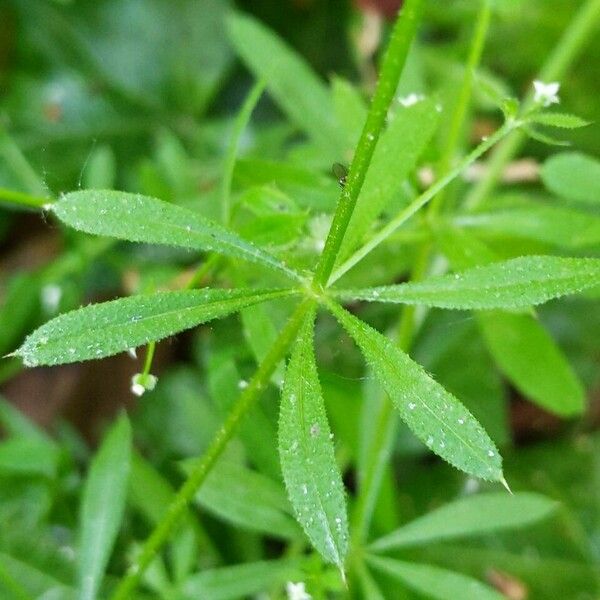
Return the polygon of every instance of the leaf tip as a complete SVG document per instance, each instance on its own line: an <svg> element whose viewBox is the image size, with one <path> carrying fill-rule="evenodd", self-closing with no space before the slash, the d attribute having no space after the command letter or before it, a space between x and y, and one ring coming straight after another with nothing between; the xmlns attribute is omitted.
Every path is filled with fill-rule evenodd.
<svg viewBox="0 0 600 600"><path fill-rule="evenodd" d="M502 476L499 481L505 488L509 493L509 494L514 495L509 485L504 476Z"/></svg>

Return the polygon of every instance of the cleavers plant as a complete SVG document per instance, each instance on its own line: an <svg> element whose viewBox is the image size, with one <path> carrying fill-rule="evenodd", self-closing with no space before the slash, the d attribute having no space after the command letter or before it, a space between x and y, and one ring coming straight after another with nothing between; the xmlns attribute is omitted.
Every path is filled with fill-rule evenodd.
<svg viewBox="0 0 600 600"><path fill-rule="evenodd" d="M498 448L469 409L408 355L422 318L413 306L475 312L477 323L500 369L534 401L561 416L577 415L584 409L583 393L577 379L535 317L535 305L600 286L600 259L578 256L533 255L501 256L473 234L516 233L521 224L535 218L557 221L560 209L517 203L486 208L479 187L464 200L454 192L461 176L496 144L527 134L550 143L557 142L538 127L570 129L587 124L573 115L546 109L547 99L533 97L521 105L513 98L494 97L505 123L461 159L455 160L492 9L489 0L482 0L469 61L452 117L450 131L431 185L418 193L418 182L407 180L438 127L442 105L434 98L416 98L398 103L398 84L422 17L424 0L406 0L392 31L368 112L351 89L338 81L336 98L365 119L356 146L356 125L336 119L330 94L291 50L256 21L236 13L228 19L230 39L257 79L236 121L226 161L221 192L220 224L190 209L143 195L116 191L78 190L44 201L44 212L77 231L121 240L170 246L207 254L205 262L184 289L157 291L87 306L58 316L35 330L15 353L29 367L98 359L149 344L151 356L156 342L190 328L269 302L285 304L288 320L261 358L258 369L242 389L203 455L186 467L187 477L111 596L114 600L130 598L159 551L177 532L204 483L218 467L228 442L239 433L244 418L273 381L281 386L278 439L281 472L296 519L316 551L369 597L376 597L377 584L370 571L388 573L416 591L438 597L501 598L494 590L465 576L431 566L381 557L377 554L424 543L524 525L549 515L556 504L535 494L498 492L475 496L441 508L376 540L369 540L369 528L386 458L390 456L396 413L428 450L471 477L507 485ZM232 226L236 198L232 194L232 181L241 135L264 89L311 141L309 150L317 167L352 156L319 257L277 253L247 239ZM357 347L386 396L373 408L374 434L358 476L358 494L350 515L318 374L314 343L318 312L331 314ZM99 498L104 463L123 467L113 473L115 491L122 491L129 467L130 424L121 416L95 460L86 491L83 521L103 517L106 529L82 528L82 547L88 548L79 566L80 598L96 598L126 499L109 515ZM385 246L404 252L403 232L414 255L410 281L356 287L343 280ZM396 335L385 335L354 314L359 302L404 305ZM532 340L555 374L545 387L524 376L526 340ZM219 287L191 288L224 265L240 273L249 285L228 289ZM588 221L578 249L599 241L600 227ZM549 162L544 178L559 189L564 176ZM560 236L560 231L529 225L531 237ZM274 377L289 354L282 383ZM151 357L143 373L150 375Z"/></svg>

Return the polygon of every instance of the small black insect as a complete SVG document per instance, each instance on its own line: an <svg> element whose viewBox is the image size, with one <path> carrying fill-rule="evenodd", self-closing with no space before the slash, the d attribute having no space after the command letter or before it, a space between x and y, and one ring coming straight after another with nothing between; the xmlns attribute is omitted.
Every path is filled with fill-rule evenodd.
<svg viewBox="0 0 600 600"><path fill-rule="evenodd" d="M341 163L335 162L332 166L332 172L338 181L339 185L343 188L345 185L347 180L348 172L347 168Z"/></svg>

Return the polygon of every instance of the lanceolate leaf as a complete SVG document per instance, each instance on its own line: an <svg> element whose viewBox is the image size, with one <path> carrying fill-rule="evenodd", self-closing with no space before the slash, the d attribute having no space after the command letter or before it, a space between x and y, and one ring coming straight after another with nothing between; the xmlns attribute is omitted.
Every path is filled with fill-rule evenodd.
<svg viewBox="0 0 600 600"><path fill-rule="evenodd" d="M529 493L519 493L512 496L502 492L476 495L460 499L412 521L388 535L374 542L370 547L373 551L385 551L437 541L464 537L525 526L548 516L559 507L556 502L537 494Z"/></svg>
<svg viewBox="0 0 600 600"><path fill-rule="evenodd" d="M287 489L298 520L312 543L325 559L335 564L342 570L348 543L348 529L343 485L340 472L335 461L334 448L325 410L316 368L313 347L314 312L305 320L287 369L280 409L279 438L279 449L283 474Z"/></svg>
<svg viewBox="0 0 600 600"><path fill-rule="evenodd" d="M182 592L185 598L200 598L210 600L236 600L240 598L258 597L261 592L266 592L275 587L280 587L287 582L301 580L304 572L302 568L303 562L295 557L276 560L255 562L203 570L199 573L191 576L182 583Z"/></svg>
<svg viewBox="0 0 600 600"><path fill-rule="evenodd" d="M585 407L585 391L561 350L541 324L530 315L522 315L494 312L478 314L478 320L486 343L500 369L523 394L542 407L562 416L573 416L581 413Z"/></svg>
<svg viewBox="0 0 600 600"><path fill-rule="evenodd" d="M361 300L398 303L417 304L452 309L474 309L478 310L499 308L514 309L525 308L563 295L577 292L600 284L600 259L588 258L565 258L553 256L527 256L478 267L448 275L436 277L420 282L338 292L338 296L345 300Z"/></svg>
<svg viewBox="0 0 600 600"><path fill-rule="evenodd" d="M398 195L405 180L415 165L434 132L438 123L439 115L432 100L423 100L409 107L399 107L390 123L378 142L354 211L348 227L340 253L340 260L347 256L372 226L375 220L391 201Z"/></svg>
<svg viewBox="0 0 600 600"><path fill-rule="evenodd" d="M591 123L575 115L567 113L547 112L543 112L532 115L531 120L534 122L552 127L570 129L578 128L586 126Z"/></svg>
<svg viewBox="0 0 600 600"><path fill-rule="evenodd" d="M105 190L101 191L89 190L69 193L63 196L48 208L62 221L75 229L89 233L138 242L171 245L205 251L212 251L263 265L297 279L297 275L273 256L218 224L207 219L191 210L150 197L124 192Z"/></svg>
<svg viewBox="0 0 600 600"><path fill-rule="evenodd" d="M560 349L545 329L532 315L503 313L496 311L484 311L476 315L485 342L499 368L508 379L525 395L541 406L563 416L572 416L581 412L585 403L585 394L582 386ZM452 263L461 267L472 265L479 261L493 262L497 257L486 245L463 233L448 229L440 240L444 251Z"/></svg>
<svg viewBox="0 0 600 600"><path fill-rule="evenodd" d="M458 573L430 565L406 562L393 559L368 556L367 561L375 568L400 580L414 590L436 600L454 600L458 599L465 600L505 600L505 596L477 580Z"/></svg>
<svg viewBox="0 0 600 600"><path fill-rule="evenodd" d="M373 371L394 403L402 418L416 435L434 452L454 466L474 476L489 480L502 481L502 461L494 444L478 422L460 402L427 374L424 369L403 352L390 340L334 303L328 306L360 348Z"/></svg>
<svg viewBox="0 0 600 600"><path fill-rule="evenodd" d="M207 321L225 316L255 303L287 295L290 290L265 290L239 289L235 290L203 289L171 292L161 292L149 295L140 295L92 305L60 315L34 331L14 354L21 357L27 366L53 365L105 357L164 338Z"/></svg>
<svg viewBox="0 0 600 600"><path fill-rule="evenodd" d="M125 505L130 467L131 443L131 430L126 416L122 416L110 430L93 460L84 488L80 517L80 531L78 565L79 599L90 600L95 599L115 540L119 529Z"/></svg>
<svg viewBox="0 0 600 600"><path fill-rule="evenodd" d="M567 207L544 204L527 200L513 207L491 208L489 212L479 212L470 214L460 215L454 218L454 223L461 227L475 229L478 235L505 236L538 240L563 247L576 248L600 244L600 217ZM497 205L496 199L492 204ZM600 190L597 195L600 199Z"/></svg>
<svg viewBox="0 0 600 600"><path fill-rule="evenodd" d="M551 191L562 197L579 202L596 205L600 204L600 161L584 154L576 152L566 152L551 157L544 164L541 171L542 180L547 188Z"/></svg>
<svg viewBox="0 0 600 600"><path fill-rule="evenodd" d="M265 79L269 93L290 119L333 157L343 152L345 148L345 136L334 115L333 106L328 90L306 63L276 35L255 19L239 13L230 15L227 21L229 36L237 52L256 77Z"/></svg>

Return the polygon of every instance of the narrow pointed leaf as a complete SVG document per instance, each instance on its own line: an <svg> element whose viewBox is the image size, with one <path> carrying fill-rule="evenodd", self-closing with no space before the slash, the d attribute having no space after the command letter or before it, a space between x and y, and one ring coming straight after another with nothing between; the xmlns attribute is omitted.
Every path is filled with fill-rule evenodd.
<svg viewBox="0 0 600 600"><path fill-rule="evenodd" d="M435 541L464 537L525 526L548 516L559 507L556 502L538 494L528 493L520 493L513 495L501 492L476 495L457 500L410 522L392 533L374 542L369 549L376 551L387 551L405 547L424 544Z"/></svg>
<svg viewBox="0 0 600 600"><path fill-rule="evenodd" d="M479 310L500 308L519 309L538 304L563 295L575 293L600 284L600 259L588 258L567 258L552 256L527 256L473 268L452 274L436 277L420 282L338 292L337 296L345 300L362 300L382 302L417 304L452 309L472 309Z"/></svg>
<svg viewBox="0 0 600 600"><path fill-rule="evenodd" d="M435 131L439 118L439 114L432 100L423 100L411 106L397 108L395 116L381 136L376 148L344 239L340 253L340 260L347 257L373 225L375 220L392 200L398 196L405 180L415 166L418 159Z"/></svg>
<svg viewBox="0 0 600 600"><path fill-rule="evenodd" d="M64 223L78 230L93 234L107 236L130 241L169 245L205 251L212 251L266 266L297 279L297 275L275 257L240 237L235 233L191 210L150 197L124 192L104 190L88 190L69 193L63 196L48 208Z"/></svg>
<svg viewBox="0 0 600 600"><path fill-rule="evenodd" d="M569 248L577 248L600 244L600 218L594 215L562 206L540 204L539 202L528 201L512 207L491 208L490 212L480 212L456 216L453 223L464 228L474 228L479 235L504 236L513 236L520 238L532 239ZM600 198L600 190L597 197Z"/></svg>
<svg viewBox="0 0 600 600"><path fill-rule="evenodd" d="M494 444L480 424L458 400L427 374L425 370L387 338L334 303L330 303L330 309L359 347L373 371L394 403L402 418L410 428L432 451L457 468L482 479L497 481L502 480L502 461Z"/></svg>
<svg viewBox="0 0 600 600"><path fill-rule="evenodd" d="M343 152L345 145L344 132L335 119L331 97L325 85L310 68L307 63L280 38L257 20L240 13L230 14L227 22L229 37L238 54L258 79L265 79L269 93L280 107L298 127L334 157Z"/></svg>
<svg viewBox="0 0 600 600"><path fill-rule="evenodd" d="M570 129L578 128L586 126L591 123L575 115L567 113L548 112L536 113L531 117L531 121L544 125L552 127Z"/></svg>
<svg viewBox="0 0 600 600"><path fill-rule="evenodd" d="M463 600L505 600L505 596L477 580L455 572L430 565L406 562L393 559L368 556L367 560L373 567L398 579L419 593L436 600L455 600L459 598Z"/></svg>
<svg viewBox="0 0 600 600"><path fill-rule="evenodd" d="M276 560L255 562L203 570L199 573L191 576L182 584L182 591L185 597L212 600L236 600L240 598L259 597L261 592L267 592L275 587L280 587L287 582L301 580L304 575L302 567L302 561L296 558L288 558Z"/></svg>
<svg viewBox="0 0 600 600"><path fill-rule="evenodd" d="M139 295L84 307L61 315L45 324L32 333L14 354L22 358L26 366L55 365L105 357L164 338L202 323L228 315L250 305L289 294L287 290L271 290L264 291L248 289L227 290L217 289L158 292L150 295Z"/></svg>
<svg viewBox="0 0 600 600"><path fill-rule="evenodd" d="M267 534L273 537L285 539L299 539L303 535L291 515L291 508L282 485L257 472L227 460L222 460L217 463L194 498L198 504L215 515L242 528ZM190 473L196 460L184 462L184 470Z"/></svg>
<svg viewBox="0 0 600 600"><path fill-rule="evenodd" d="M478 320L487 346L500 369L523 394L542 407L556 414L566 417L571 417L582 413L585 407L585 390L561 350L541 324L530 315L523 315L495 312L478 314Z"/></svg>
<svg viewBox="0 0 600 600"><path fill-rule="evenodd" d="M313 342L314 312L304 322L287 369L281 403L279 429L279 449L283 475L290 499L299 522L313 545L325 559L342 568L348 545L348 529L343 485L341 475L335 460L334 449L323 401L314 357Z"/></svg>
<svg viewBox="0 0 600 600"><path fill-rule="evenodd" d="M93 460L84 487L80 517L80 531L78 565L79 600L91 600L97 597L98 590L120 526L125 506L130 465L131 445L131 430L126 416L121 416L108 433Z"/></svg>
<svg viewBox="0 0 600 600"><path fill-rule="evenodd" d="M541 177L547 189L564 198L582 203L596 205L600 204L600 163L597 159L578 152L565 152L551 157L544 164L541 171Z"/></svg>

